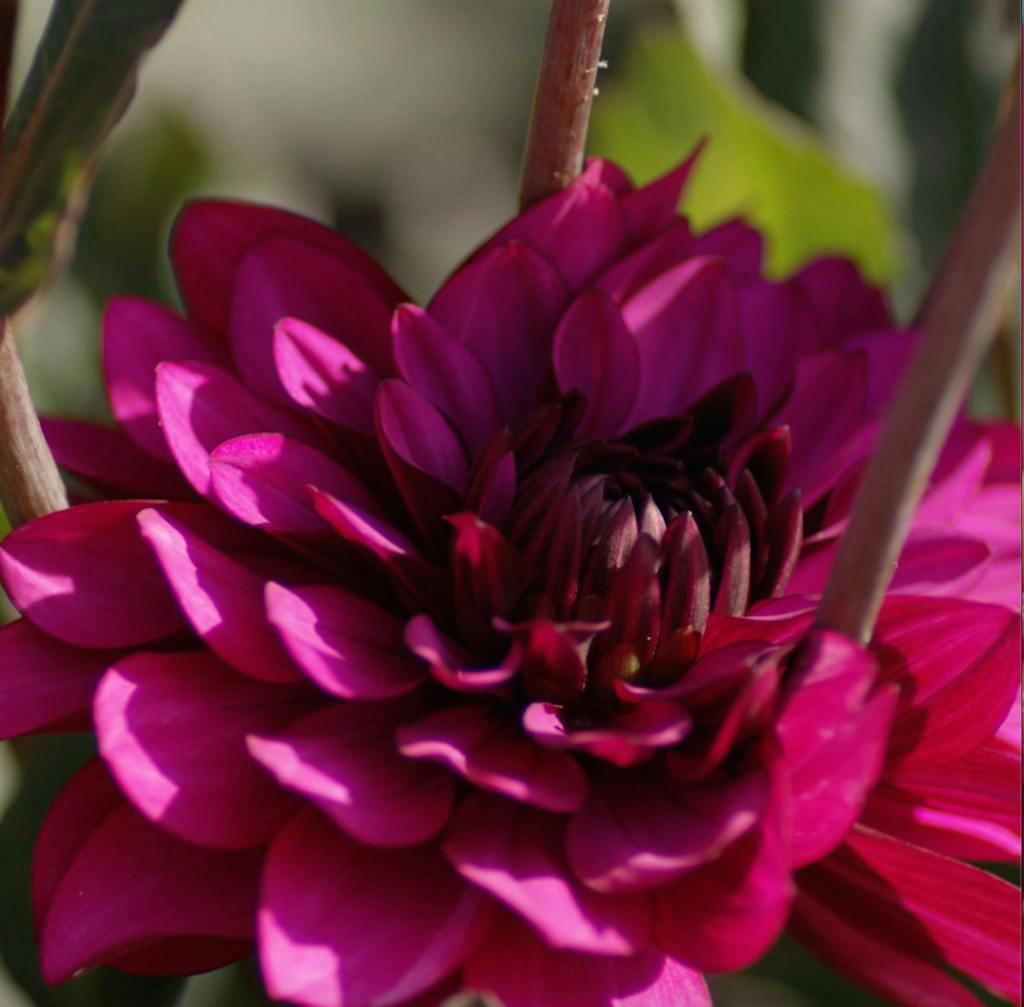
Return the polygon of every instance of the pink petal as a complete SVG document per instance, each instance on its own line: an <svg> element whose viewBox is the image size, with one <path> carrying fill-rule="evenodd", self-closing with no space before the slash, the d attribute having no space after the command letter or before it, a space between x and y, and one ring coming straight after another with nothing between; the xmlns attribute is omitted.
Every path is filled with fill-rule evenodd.
<svg viewBox="0 0 1024 1007"><path fill-rule="evenodd" d="M431 301L429 313L456 338L467 345L482 363L493 381L508 424L517 424L536 404L548 378L548 364L552 334L569 291L557 271L538 253L518 242L510 242L484 254L454 274Z"/></svg>
<svg viewBox="0 0 1024 1007"><path fill-rule="evenodd" d="M567 852L575 873L595 890L605 892L629 892L658 886L710 862L755 825L763 811L767 798L767 782L761 772L753 772L726 783L686 785L642 768L631 772L613 771L591 776L587 803L571 816L567 836Z"/></svg>
<svg viewBox="0 0 1024 1007"><path fill-rule="evenodd" d="M670 956L686 961L704 971L730 971L751 965L776 941L786 922L795 892L789 872L788 858L781 824L774 813L710 864L655 892L655 943Z"/></svg>
<svg viewBox="0 0 1024 1007"><path fill-rule="evenodd" d="M876 626L872 647L881 665L880 681L896 683L902 693L891 736L888 760L904 766L928 766L951 762L979 747L997 730L1018 694L1020 681L1020 624L1017 615L999 607L952 599L891 596L885 601Z"/></svg>
<svg viewBox="0 0 1024 1007"><path fill-rule="evenodd" d="M626 201L620 202L609 188L591 173L577 179L573 184L535 203L517 216L482 247L477 255L485 254L512 241L521 242L540 254L557 268L572 290L579 290L602 268L616 259L625 244L627 236ZM644 211L638 207L638 217Z"/></svg>
<svg viewBox="0 0 1024 1007"><path fill-rule="evenodd" d="M93 704L100 751L123 791L144 816L189 843L230 849L254 846L267 842L294 806L293 800L273 784L248 756L244 738L251 731L273 731L311 706L308 696L242 678L207 652L138 653L122 659L103 676Z"/></svg>
<svg viewBox="0 0 1024 1007"><path fill-rule="evenodd" d="M805 301L787 284L759 281L744 286L739 293L740 322L743 338L747 368L754 377L759 407L763 415L769 415L775 410L793 378L798 361L817 347L813 316Z"/></svg>
<svg viewBox="0 0 1024 1007"><path fill-rule="evenodd" d="M273 682L297 681L301 678L273 631L265 614L263 600L265 581L242 564L210 545L179 522L158 510L148 509L140 512L137 519L143 536L152 548L182 611L195 631L218 656L238 670L255 678Z"/></svg>
<svg viewBox="0 0 1024 1007"><path fill-rule="evenodd" d="M757 281L761 275L764 250L764 240L760 232L740 218L733 218L695 237L693 251L697 255L721 258L736 280L742 284Z"/></svg>
<svg viewBox="0 0 1024 1007"><path fill-rule="evenodd" d="M259 241L273 237L286 237L312 245L327 252L354 271L384 299L396 303L405 296L385 272L367 255L336 232L312 220L274 208L238 202L204 200L189 202L176 219L171 238L171 255L180 290L191 314L201 326L218 335L226 335L229 327L230 293L235 272L246 251Z"/></svg>
<svg viewBox="0 0 1024 1007"><path fill-rule="evenodd" d="M61 729L65 723L76 724L89 710L93 693L102 671L117 659L118 652L81 650L69 646L41 633L28 620L15 620L0 630L0 737L9 738L22 734Z"/></svg>
<svg viewBox="0 0 1024 1007"><path fill-rule="evenodd" d="M954 967L1011 1002L1020 1003L1020 892L1015 886L981 870L858 826L844 845L826 860L804 870L799 876L800 891L815 903L842 906L845 921L887 944L893 951L926 964ZM863 964L830 946L835 934L819 935L833 962L846 971L863 974ZM867 984L891 995L882 976L875 975ZM804 926L797 933L807 940ZM874 961L870 971L878 971Z"/></svg>
<svg viewBox="0 0 1024 1007"><path fill-rule="evenodd" d="M868 697L877 667L872 657L848 639L836 633L814 632L805 639L789 669L776 733L782 748L781 770L787 778L790 795L790 861L795 867L820 859L839 844L855 821L881 773L897 699L894 688L884 687Z"/></svg>
<svg viewBox="0 0 1024 1007"><path fill-rule="evenodd" d="M459 807L445 835L441 848L453 865L462 875L511 907L536 928L553 947L605 955L630 955L646 946L650 925L650 905L646 894L605 895L589 890L573 876L563 850L565 819L511 803L496 796L477 793L467 798Z"/></svg>
<svg viewBox="0 0 1024 1007"><path fill-rule="evenodd" d="M743 345L739 324L736 294L724 269L717 261L706 259L690 259L660 275L632 296L623 306L623 319L635 338L640 356L640 381L629 425L635 426L647 421L677 414L711 388L744 368Z"/></svg>
<svg viewBox="0 0 1024 1007"><path fill-rule="evenodd" d="M790 468L782 492L799 489L805 510L826 492L850 463L854 437L862 428L867 392L867 364L864 355L831 351L805 357L798 363L793 386L785 406L772 420L773 424L788 425L793 446ZM843 395L837 397L835 388L843 388Z"/></svg>
<svg viewBox="0 0 1024 1007"><path fill-rule="evenodd" d="M986 439L978 439L958 460L953 466L934 477L914 516L915 523L926 524L932 523L941 525L951 523L967 506L980 489L992 459L992 447Z"/></svg>
<svg viewBox="0 0 1024 1007"><path fill-rule="evenodd" d="M393 735L404 719L418 714L408 703L338 703L302 718L271 735L251 735L247 744L253 757L269 770L280 784L312 800L326 815L358 841L376 846L399 847L423 843L438 834L448 820L455 794L451 775L442 769L403 758L396 749Z"/></svg>
<svg viewBox="0 0 1024 1007"><path fill-rule="evenodd" d="M888 932L875 930L845 902L841 902L825 890L810 892L801 882L790 920L791 932L820 960L864 989L900 1007L981 1007L981 1001L951 976L942 962L931 964L896 947Z"/></svg>
<svg viewBox="0 0 1024 1007"><path fill-rule="evenodd" d="M460 494L465 490L468 477L468 461L465 450L455 432L441 414L425 399L404 382L389 380L381 384L375 400L375 426L382 445L394 452L403 461L437 479Z"/></svg>
<svg viewBox="0 0 1024 1007"><path fill-rule="evenodd" d="M115 787L100 766L91 762L70 781L54 803L39 835L32 874L43 975L52 986L93 965L120 962L149 948L166 950L165 967L169 960L186 971L218 967L244 955L250 946L263 851L218 851L188 845L148 823L131 808L117 800Z"/></svg>
<svg viewBox="0 0 1024 1007"><path fill-rule="evenodd" d="M823 257L813 261L794 276L791 282L809 302L817 317L823 346L839 346L853 334L867 330L887 328L891 326L891 318L880 290L865 283L855 265L849 260L837 257Z"/></svg>
<svg viewBox="0 0 1024 1007"><path fill-rule="evenodd" d="M464 440L473 457L479 455L495 431L502 426L501 411L494 385L480 361L469 348L457 340L422 309L407 303L395 310L391 329L396 363L399 373L408 385L444 414Z"/></svg>
<svg viewBox="0 0 1024 1007"><path fill-rule="evenodd" d="M282 533L313 534L324 530L324 521L317 513L307 487L312 486L347 500L371 512L377 508L374 499L356 478L317 449L279 434L242 435L222 444L211 454L209 466L212 492L218 503L229 513L246 524Z"/></svg>
<svg viewBox="0 0 1024 1007"><path fill-rule="evenodd" d="M484 707L474 704L445 709L400 728L396 737L399 749L406 758L438 760L476 785L522 802L555 812L570 812L582 806L586 792L586 777L577 760L567 753L544 750L523 735L515 724L503 721Z"/></svg>
<svg viewBox="0 0 1024 1007"><path fill-rule="evenodd" d="M283 318L296 318L329 334L347 347L379 375L388 375L393 369L390 347L389 322L394 302L369 284L361 268L311 244L289 238L268 238L250 247L240 260L232 284L230 324L230 339L233 356L240 375L252 390L273 401L289 402L274 364L274 328Z"/></svg>
<svg viewBox="0 0 1024 1007"><path fill-rule="evenodd" d="M82 505L41 517L12 531L0 546L0 578L15 607L39 629L68 643L95 648L130 646L162 637L183 628L184 623L158 567L135 522L136 514L150 505L146 502L126 501Z"/></svg>
<svg viewBox="0 0 1024 1007"><path fill-rule="evenodd" d="M102 351L105 380L112 412L120 427L135 443L154 456L168 461L172 459L157 417L155 385L156 367L164 361L193 360L224 366L228 363L223 347L201 330L160 305L135 297L115 297L107 304L102 321Z"/></svg>
<svg viewBox="0 0 1024 1007"><path fill-rule="evenodd" d="M997 737L955 762L935 767L895 768L874 790L861 818L863 824L903 840L958 859L980 861L1013 861L1021 859L1021 801L1019 748L1006 743Z"/></svg>
<svg viewBox="0 0 1024 1007"><path fill-rule="evenodd" d="M675 745L690 732L692 721L686 709L676 703L648 700L633 707L611 713L597 721L593 726L577 727L564 723L558 708L548 703L537 702L529 704L523 712L523 726L539 744L552 748L577 748L619 766L625 767L645 760L650 750Z"/></svg>
<svg viewBox="0 0 1024 1007"><path fill-rule="evenodd" d="M364 699L390 698L410 691L424 680L424 669L404 650L403 627L398 619L369 602L339 588L327 586L313 586L290 589L271 582L266 589L266 614L293 660L313 682L329 693L343 698Z"/></svg>
<svg viewBox="0 0 1024 1007"><path fill-rule="evenodd" d="M656 235L614 263L593 282L593 288L609 295L618 304L624 303L645 285L693 255L693 238L688 222L681 218L676 218Z"/></svg>
<svg viewBox="0 0 1024 1007"><path fill-rule="evenodd" d="M384 851L356 845L317 814L306 812L284 829L270 849L264 874L259 925L260 960L265 981L271 997L301 1002L309 1007L350 1007L355 1004L395 1005L432 986L461 964L487 931L491 906L484 896L463 881L431 847Z"/></svg>
<svg viewBox="0 0 1024 1007"><path fill-rule="evenodd" d="M48 445L59 466L78 478L114 496L150 496L184 499L195 499L194 491L174 465L160 460L139 447L119 430L89 421L65 420L43 417L41 424Z"/></svg>
<svg viewBox="0 0 1024 1007"><path fill-rule="evenodd" d="M921 334L915 330L884 329L872 331L848 340L844 344L844 349L863 351L868 361L868 389L866 405L867 416L876 416L889 405Z"/></svg>
<svg viewBox="0 0 1024 1007"><path fill-rule="evenodd" d="M365 433L372 433L372 404L378 381L377 374L343 343L314 326L296 318L284 318L275 326L272 349L275 368L282 387L293 402L345 427Z"/></svg>
<svg viewBox="0 0 1024 1007"><path fill-rule="evenodd" d="M464 968L463 985L467 988L491 991L499 997L504 1007L621 1007L711 1007L711 999L701 974L649 948L629 958L574 953L552 948L530 927L505 912Z"/></svg>
<svg viewBox="0 0 1024 1007"><path fill-rule="evenodd" d="M634 404L639 376L639 355L632 336L624 323L620 309L607 295L591 290L582 294L569 306L556 331L553 350L553 361L559 388L563 393L576 389L586 395L586 410L576 430L579 436L609 437L618 433Z"/></svg>
<svg viewBox="0 0 1024 1007"><path fill-rule="evenodd" d="M444 636L426 615L417 615L410 620L405 629L405 641L408 649L428 665L432 676L450 689L474 694L495 692L503 696L507 684L516 676L521 658L521 649L513 644L505 660L495 667L476 668L470 655Z"/></svg>
<svg viewBox="0 0 1024 1007"><path fill-rule="evenodd" d="M677 166L652 182L625 195L621 202L629 227L630 235L634 243L657 233L674 218L688 180L704 148L706 141L702 140L688 157Z"/></svg>
<svg viewBox="0 0 1024 1007"><path fill-rule="evenodd" d="M212 451L220 444L242 434L270 431L279 432L296 439L317 442L318 438L304 421L255 397L224 370L200 362L161 363L156 376L156 393L159 418L170 449L179 468L194 488L203 495L207 495L210 487L209 457Z"/></svg>

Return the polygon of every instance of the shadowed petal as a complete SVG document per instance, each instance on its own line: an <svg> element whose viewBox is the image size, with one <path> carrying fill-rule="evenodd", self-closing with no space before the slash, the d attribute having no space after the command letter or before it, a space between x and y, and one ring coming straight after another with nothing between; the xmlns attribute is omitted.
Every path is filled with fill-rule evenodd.
<svg viewBox="0 0 1024 1007"><path fill-rule="evenodd" d="M701 140L691 154L680 164L652 182L623 196L621 202L628 223L630 235L634 242L655 234L672 221L679 206L685 186L706 144L706 140Z"/></svg>
<svg viewBox="0 0 1024 1007"><path fill-rule="evenodd" d="M569 294L564 282L555 269L538 253L518 242L509 242L479 257L452 276L429 304L430 314L477 355L493 380L507 423L516 424L538 403L539 395L547 381L551 339L559 314Z"/></svg>
<svg viewBox="0 0 1024 1007"><path fill-rule="evenodd" d="M464 440L472 456L477 456L502 424L500 405L492 382L486 370L473 352L418 306L406 303L395 310L391 327L395 358L399 373L406 383L445 415Z"/></svg>
<svg viewBox="0 0 1024 1007"><path fill-rule="evenodd" d="M271 431L285 434L293 438L317 443L321 440L302 419L259 399L241 385L227 372L211 365L193 361L159 364L156 379L156 397L160 423L174 458L185 477L201 495L208 495L210 487L209 454L219 445L239 435Z"/></svg>
<svg viewBox="0 0 1024 1007"><path fill-rule="evenodd" d="M227 356L222 345L201 330L160 305L136 297L114 297L106 306L102 321L102 353L105 382L112 412L120 427L134 442L155 457L170 461L172 457L158 420L155 389L156 369L163 361L194 360L227 367Z"/></svg>
<svg viewBox="0 0 1024 1007"><path fill-rule="evenodd" d="M499 996L504 1007L630 1007L711 1007L712 1002L703 978L699 973L649 948L632 957L579 954L552 948L530 927L505 912L465 967L463 981L465 988L488 990Z"/></svg>
<svg viewBox="0 0 1024 1007"><path fill-rule="evenodd" d="M443 763L476 785L514 799L554 812L575 811L583 802L586 792L586 777L577 760L567 753L545 750L523 735L514 723L507 722L480 705L465 705L440 711L399 729L396 736L399 749L409 759L432 759Z"/></svg>
<svg viewBox="0 0 1024 1007"><path fill-rule="evenodd" d="M183 628L185 624L155 560L135 523L137 513L151 505L147 502L129 501L87 504L41 517L12 531L0 546L0 578L15 607L36 626L61 640L81 646L100 648L129 646L153 640Z"/></svg>
<svg viewBox="0 0 1024 1007"><path fill-rule="evenodd" d="M589 886L601 892L632 891L655 887L713 860L757 823L768 798L768 783L762 772L753 772L731 781L700 785L685 785L643 770L592 775L586 804L571 817L567 837L567 853L574 870Z"/></svg>
<svg viewBox="0 0 1024 1007"><path fill-rule="evenodd" d="M554 947L606 955L629 955L646 946L650 925L650 904L646 894L605 895L586 888L572 873L563 850L565 819L509 802L497 796L475 793L459 806L442 842L442 850L458 871L525 917Z"/></svg>
<svg viewBox="0 0 1024 1007"><path fill-rule="evenodd" d="M0 737L9 738L22 734L61 729L64 724L76 725L83 719L87 723L92 696L102 671L117 659L119 651L86 650L69 646L40 632L27 620L21 618L0 629Z"/></svg>
<svg viewBox="0 0 1024 1007"><path fill-rule="evenodd" d="M348 699L373 699L394 697L413 690L425 677L423 667L406 653L403 643L403 627L398 619L374 605L342 589L329 586L313 586L290 589L272 582L266 586L266 614L291 657L312 681L329 693Z"/></svg>
<svg viewBox="0 0 1024 1007"><path fill-rule="evenodd" d="M271 682L300 681L301 676L278 641L265 614L263 600L265 581L239 562L210 545L183 525L159 510L149 509L140 512L137 519L143 535L152 548L182 611L198 635L225 661L243 673Z"/></svg>
<svg viewBox="0 0 1024 1007"><path fill-rule="evenodd" d="M283 388L293 402L345 427L364 433L372 433L372 404L378 381L376 373L346 345L314 326L296 318L283 318L274 328L272 349L276 372Z"/></svg>
<svg viewBox="0 0 1024 1007"><path fill-rule="evenodd" d="M896 953L926 966L954 967L1015 1004L1020 1000L1020 892L1015 886L981 870L858 826L842 847L825 860L801 871L798 877L803 906L798 905L796 934L829 962L867 986L908 1005L921 1003L922 988L916 990L917 999L908 999L906 991L915 973L887 977L878 971L876 960L857 958L856 949L866 943L863 937L847 946L844 933L832 925L808 927L826 906L842 906L843 921ZM975 1003L968 999L956 1000L947 992L947 998L928 1001L943 1004Z"/></svg>
<svg viewBox="0 0 1024 1007"><path fill-rule="evenodd" d="M64 981L82 969L105 963L154 973L210 970L241 957L250 950L262 851L218 851L186 844L147 822L117 796L116 788L100 764L92 762L71 779L52 806L37 841L32 877L43 974L51 986Z"/></svg>
<svg viewBox="0 0 1024 1007"><path fill-rule="evenodd" d="M312 800L333 821L360 842L383 847L400 847L422 843L436 835L448 820L454 793L452 776L441 768L404 759L395 748L393 736L398 725L422 710L412 703L339 703L305 716L272 735L252 735L247 742L250 753L284 786Z"/></svg>
<svg viewBox="0 0 1024 1007"><path fill-rule="evenodd" d="M253 526L286 533L314 533L325 530L325 523L317 513L307 487L312 486L350 501L357 506L372 512L376 510L375 500L356 478L317 449L277 433L244 435L223 443L211 454L209 464L212 492L218 503L238 520Z"/></svg>
<svg viewBox="0 0 1024 1007"><path fill-rule="evenodd" d="M317 814L306 812L284 829L270 849L264 874L259 922L260 963L270 996L318 1007L349 1007L354 1004L397 1005L434 985L462 963L487 931L491 905L484 895L461 879L431 847L381 851L355 844Z"/></svg>
<svg viewBox="0 0 1024 1007"><path fill-rule="evenodd" d="M266 843L292 809L295 802L268 779L248 756L244 736L251 731L273 731L311 706L310 695L251 681L239 676L208 652L138 653L122 659L103 676L95 697L94 714L100 751L123 791L144 816L190 843L225 848L243 848Z"/></svg>
<svg viewBox="0 0 1024 1007"><path fill-rule="evenodd" d="M553 361L559 389L564 393L577 389L586 397L586 409L577 429L579 436L609 437L618 433L634 404L639 376L639 355L632 335L626 327L620 309L610 297L592 289L580 295L570 306L563 316L555 335L553 350Z"/></svg>

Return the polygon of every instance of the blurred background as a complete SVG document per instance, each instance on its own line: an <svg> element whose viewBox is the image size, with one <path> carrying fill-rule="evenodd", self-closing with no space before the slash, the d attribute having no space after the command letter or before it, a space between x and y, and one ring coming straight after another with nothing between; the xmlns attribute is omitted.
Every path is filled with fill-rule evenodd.
<svg viewBox="0 0 1024 1007"><path fill-rule="evenodd" d="M171 222L184 198L214 194L276 203L332 224L377 257L412 295L424 300L469 250L515 211L519 161L549 6L544 0L190 0L143 67L137 98L104 150L71 261L13 320L37 407L51 415L107 416L98 363L98 317L107 298L121 291L177 302L164 251ZM700 228L741 212L766 231L769 271L782 275L824 251L848 254L875 281L886 285L899 318L910 319L981 163L1015 59L1018 5L999 0L613 0L591 131L590 153L613 157L641 183L674 165L707 133L712 137L683 205ZM141 980L99 970L54 993L38 976L28 904L31 843L49 799L90 750L87 739L64 737L0 748L0 1007L160 1007L230 1007L263 1003L248 964L188 981ZM721 1007L802 1007L877 1003L830 974L796 946L784 941L754 973L715 981L715 1003ZM972 391L972 408L980 415L1019 418L1020 296L1008 293L1002 333ZM14 76L23 76L50 9L48 0L22 0Z"/></svg>

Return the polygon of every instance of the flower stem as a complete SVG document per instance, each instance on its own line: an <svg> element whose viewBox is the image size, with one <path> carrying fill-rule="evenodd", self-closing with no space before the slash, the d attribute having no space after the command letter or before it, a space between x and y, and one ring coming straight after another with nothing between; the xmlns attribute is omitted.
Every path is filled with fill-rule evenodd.
<svg viewBox="0 0 1024 1007"><path fill-rule="evenodd" d="M67 506L67 497L56 465L43 436L29 393L10 324L5 323L0 334L0 499L12 526Z"/></svg>
<svg viewBox="0 0 1024 1007"><path fill-rule="evenodd" d="M523 209L540 199L569 185L582 170L584 146L610 0L553 0L532 111L521 182L520 203Z"/></svg>
<svg viewBox="0 0 1024 1007"><path fill-rule="evenodd" d="M914 325L921 331L919 344L894 399L854 504L848 528L840 544L817 615L817 625L844 633L863 644L869 640L887 586L896 566L916 508L977 365L995 336L1002 293L1010 277L1007 260L1019 208L1019 174L1020 100L1016 92L984 165L959 226L937 272Z"/></svg>

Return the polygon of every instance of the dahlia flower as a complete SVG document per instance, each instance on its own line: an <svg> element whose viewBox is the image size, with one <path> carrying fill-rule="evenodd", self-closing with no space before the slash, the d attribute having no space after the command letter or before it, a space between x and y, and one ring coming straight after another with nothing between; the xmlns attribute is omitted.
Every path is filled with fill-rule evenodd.
<svg viewBox="0 0 1024 1007"><path fill-rule="evenodd" d="M311 1007L434 1006L455 990L492 990L507 1007L689 1007L711 1003L703 975L750 966L787 927L820 957L889 1001L909 1007L979 1004L956 973L1018 1003L1017 889L967 862L1017 857L1018 512L1016 435L962 420L945 452L868 649L812 627L812 613L883 407L913 342L849 262L826 257L782 282L763 278L759 233L738 219L697 236L675 210L693 158L655 183L636 189L614 164L595 160L572 186L517 216L461 264L426 307L414 306L379 266L328 228L278 210L228 202L193 202L180 215L170 245L185 315L136 298L115 299L103 318L103 361L116 428L51 420L46 430L59 462L99 496L16 529L0 548L2 582L23 618L0 631L2 734L94 729L99 751L57 797L38 839L32 883L43 971L53 984L100 963L138 972L191 974L256 951L270 996Z"/></svg>

